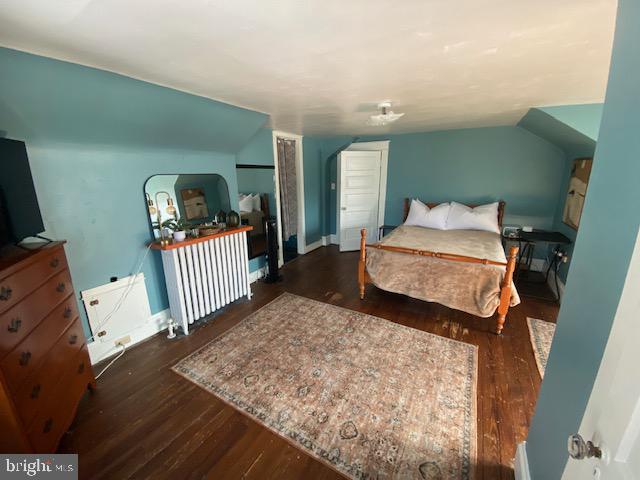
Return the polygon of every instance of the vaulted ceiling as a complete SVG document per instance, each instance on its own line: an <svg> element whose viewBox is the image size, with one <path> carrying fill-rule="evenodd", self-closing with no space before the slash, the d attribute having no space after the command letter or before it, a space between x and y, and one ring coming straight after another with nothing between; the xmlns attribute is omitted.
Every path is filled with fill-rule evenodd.
<svg viewBox="0 0 640 480"><path fill-rule="evenodd" d="M304 134L353 134L426 131L453 128L516 124L530 107L601 102L604 98L612 43L616 6L616 0L409 0L403 1L381 0L193 0L178 2L170 0L0 0L0 45L103 69L269 114L273 128ZM391 127L369 127L365 121L380 100L393 100L393 109L407 114Z"/></svg>

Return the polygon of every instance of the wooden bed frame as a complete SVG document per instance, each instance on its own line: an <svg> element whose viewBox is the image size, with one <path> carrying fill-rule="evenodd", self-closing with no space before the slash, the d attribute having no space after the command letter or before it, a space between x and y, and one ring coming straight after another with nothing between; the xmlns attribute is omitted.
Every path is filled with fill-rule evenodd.
<svg viewBox="0 0 640 480"><path fill-rule="evenodd" d="M509 250L506 263L468 256L393 246L389 246L378 243L366 246L366 229L361 229L360 256L358 266L358 279L360 298L364 300L366 283L372 283L366 268L366 247L401 253L438 258L444 260L506 267L506 272L501 285L500 302L498 306L495 333L499 335L502 331L506 320L506 316L510 306L512 281L517 259L518 247L513 245ZM498 223L501 227L506 203L500 200L498 208ZM404 203L403 223L406 219L409 211L411 199L405 198ZM439 203L425 203L430 208L436 207ZM467 205L472 208L478 205Z"/></svg>

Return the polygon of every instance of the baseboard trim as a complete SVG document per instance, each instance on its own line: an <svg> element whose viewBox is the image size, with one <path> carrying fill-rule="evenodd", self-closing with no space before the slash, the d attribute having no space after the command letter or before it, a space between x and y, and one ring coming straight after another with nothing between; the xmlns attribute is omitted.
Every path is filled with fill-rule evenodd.
<svg viewBox="0 0 640 480"><path fill-rule="evenodd" d="M531 480L531 478L528 461L526 449L526 442L522 442L518 444L517 443L516 454L514 461L515 480Z"/></svg>
<svg viewBox="0 0 640 480"><path fill-rule="evenodd" d="M306 246L305 249L304 253L306 254L321 247L325 246L325 241L323 236L322 238L313 243Z"/></svg>
<svg viewBox="0 0 640 480"><path fill-rule="evenodd" d="M324 247L329 245L333 243L331 238L335 236L333 235L325 235L327 236L322 236L320 239L313 243L306 246L305 250L305 254L317 249L321 247Z"/></svg>
<svg viewBox="0 0 640 480"><path fill-rule="evenodd" d="M337 245L339 245L339 239L337 234L330 234L329 238L330 240L330 244Z"/></svg>
<svg viewBox="0 0 640 480"><path fill-rule="evenodd" d="M266 266L264 266L254 271L249 273L249 283L253 283L262 278L266 275Z"/></svg>
<svg viewBox="0 0 640 480"><path fill-rule="evenodd" d="M170 311L168 308L149 317L148 321L125 334L130 336L132 341L125 346L128 349L139 343L168 328L168 321L170 317ZM119 353L121 349L112 344L95 340L87 345L88 351L92 365L107 359ZM249 283L253 283L265 276L266 271L266 267L262 267L255 271L249 273Z"/></svg>
<svg viewBox="0 0 640 480"><path fill-rule="evenodd" d="M126 333L131 337L131 342L126 345L127 350L137 344L162 331L167 329L170 316L170 310L166 309L152 315L146 322ZM92 365L111 357L120 352L122 350L111 343L101 342L99 339L87 344L88 351Z"/></svg>

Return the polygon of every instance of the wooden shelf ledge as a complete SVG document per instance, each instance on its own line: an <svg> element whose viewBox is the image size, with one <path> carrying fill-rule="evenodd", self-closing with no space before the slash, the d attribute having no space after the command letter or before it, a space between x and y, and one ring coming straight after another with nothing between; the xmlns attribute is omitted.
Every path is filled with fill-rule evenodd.
<svg viewBox="0 0 640 480"><path fill-rule="evenodd" d="M193 238L188 238L180 242L175 242L172 240L168 245L162 246L159 241L151 242L151 249L158 250L170 250L204 242L217 238L226 236L242 232L253 230L253 226L240 226L242 227L231 228L227 228L222 231L215 234Z"/></svg>

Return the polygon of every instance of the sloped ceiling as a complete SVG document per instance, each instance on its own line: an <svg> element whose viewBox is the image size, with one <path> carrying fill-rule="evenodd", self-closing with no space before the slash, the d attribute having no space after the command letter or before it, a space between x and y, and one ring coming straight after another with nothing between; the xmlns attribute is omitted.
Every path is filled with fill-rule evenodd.
<svg viewBox="0 0 640 480"><path fill-rule="evenodd" d="M535 108L528 111L517 125L556 145L564 151L567 156L577 157L582 156L592 156L595 149L602 113L603 104L592 104L588 105L560 106L541 108Z"/></svg>
<svg viewBox="0 0 640 480"><path fill-rule="evenodd" d="M107 70L269 114L273 128L310 135L397 133L499 125L515 125L531 106L602 102L607 81L617 0L484 0L308 0L191 0L179 2L172 0L2 0L0 11L0 45ZM388 128L367 127L366 120L380 100L393 100L395 109L407 115Z"/></svg>
<svg viewBox="0 0 640 480"><path fill-rule="evenodd" d="M32 141L45 140L49 141L127 146L145 146L236 153L268 119L266 115L103 71L0 48L0 130L11 128L0 133L10 137Z"/></svg>
<svg viewBox="0 0 640 480"><path fill-rule="evenodd" d="M598 137L603 109L604 103L598 103L594 104L553 106L547 107L541 107L540 110L550 115L556 119L595 141L599 138Z"/></svg>

